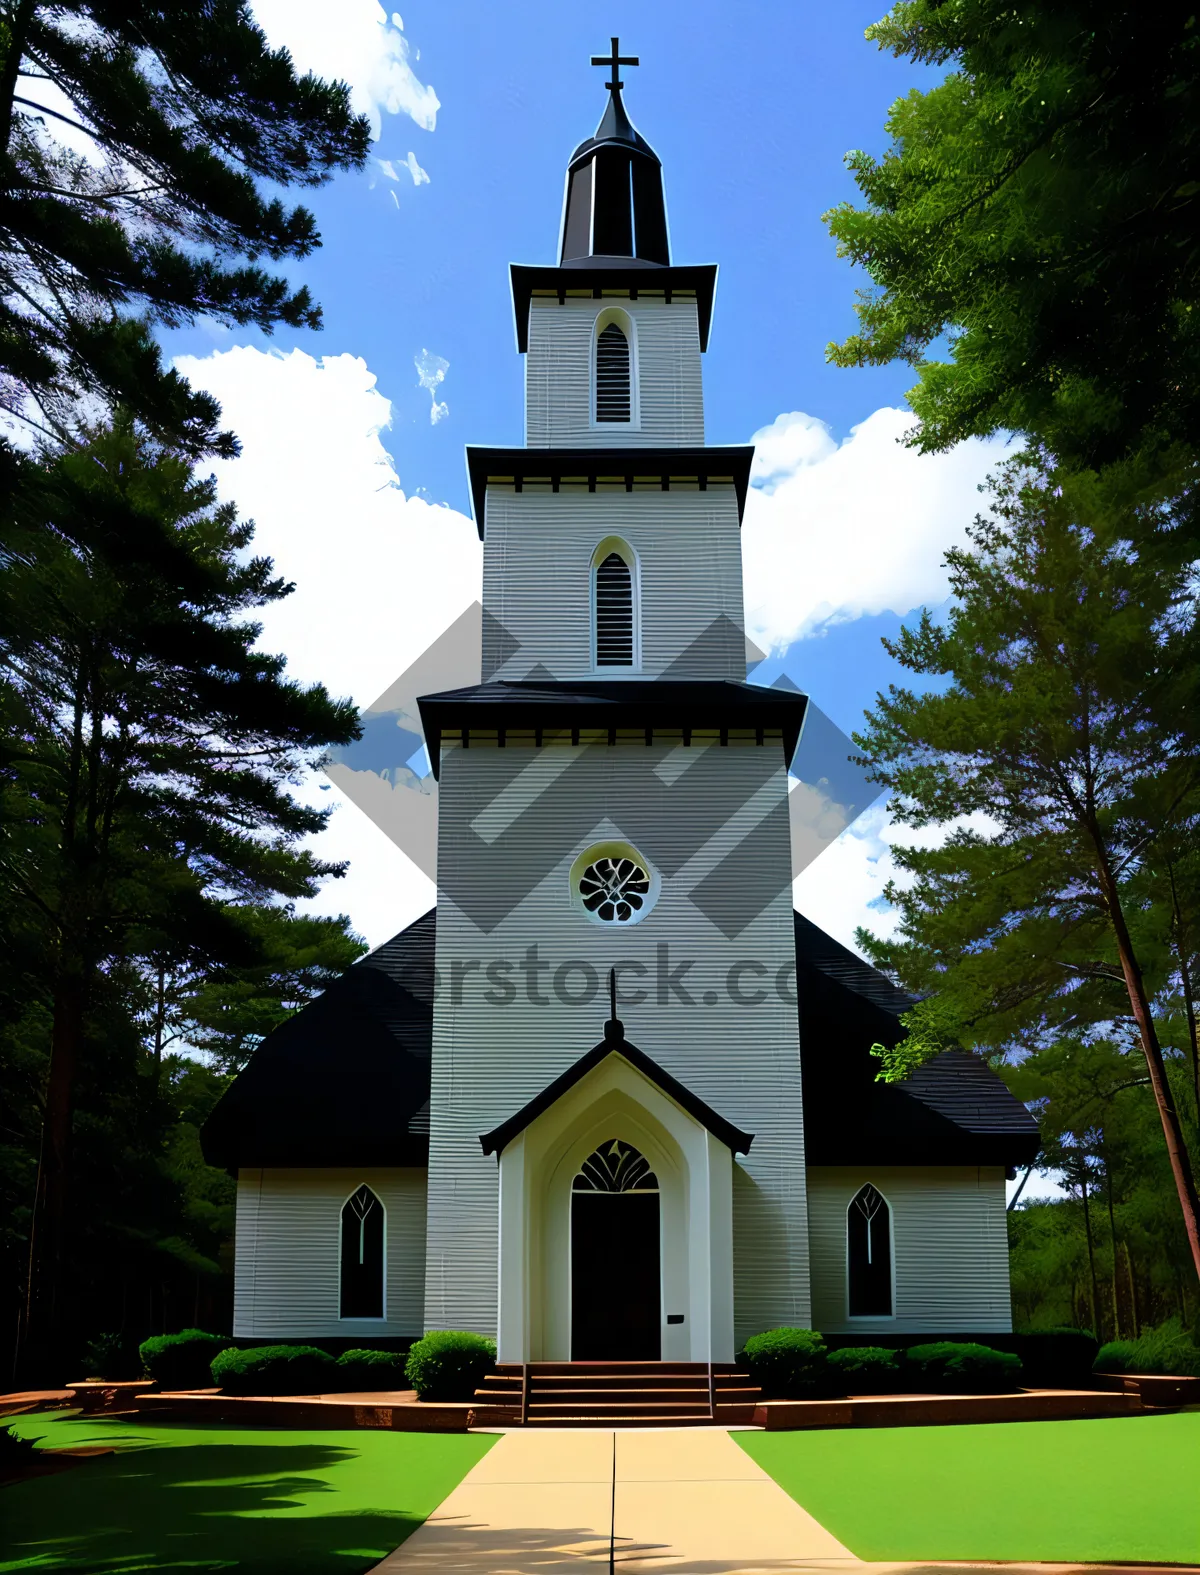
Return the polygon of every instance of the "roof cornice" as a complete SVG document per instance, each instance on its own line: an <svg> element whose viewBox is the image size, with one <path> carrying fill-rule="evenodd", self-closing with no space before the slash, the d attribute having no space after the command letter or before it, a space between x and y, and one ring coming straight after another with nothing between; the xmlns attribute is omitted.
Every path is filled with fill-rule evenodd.
<svg viewBox="0 0 1200 1575"><path fill-rule="evenodd" d="M508 448L467 445L465 450L473 513L480 541L485 537L486 490L489 480L503 478L521 491L526 483L548 482L556 489L564 480L581 479L594 491L601 481L623 482L631 492L637 479L651 478L668 488L672 480L682 484L698 483L701 490L725 477L730 478L736 491L739 525L743 517L754 453L754 445L684 447L661 445L630 447L530 447Z"/></svg>
<svg viewBox="0 0 1200 1575"><path fill-rule="evenodd" d="M530 299L535 292L554 293L561 304L569 295L589 290L593 298L601 299L605 292L626 292L635 300L640 292L664 293L669 303L675 294L696 295L700 348L703 353L708 345L718 271L717 264L674 265L653 263L641 258L576 258L563 265L509 265L517 343L520 354L527 352Z"/></svg>

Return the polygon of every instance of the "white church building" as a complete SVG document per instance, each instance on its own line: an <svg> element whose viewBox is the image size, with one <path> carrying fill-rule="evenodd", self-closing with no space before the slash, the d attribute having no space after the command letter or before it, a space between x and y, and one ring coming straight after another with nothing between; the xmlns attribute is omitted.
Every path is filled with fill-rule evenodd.
<svg viewBox="0 0 1200 1575"><path fill-rule="evenodd" d="M705 445L702 373L718 270L671 261L660 161L625 115L615 46L604 119L570 159L557 264L510 270L527 405L524 447L467 449L473 508L483 546L483 668L477 685L421 698L421 721L438 788L437 908L362 960L265 1040L215 1109L202 1134L206 1158L237 1174L235 1336L377 1344L444 1328L495 1335L501 1361L628 1360L730 1363L748 1335L784 1324L872 1342L903 1335L979 1335L1011 1329L1004 1177L1038 1149L1034 1120L975 1056L946 1053L900 1085L880 1084L871 1045L899 1040L907 995L792 909L787 773L805 724L804 695L747 681L739 533L754 450Z"/></svg>

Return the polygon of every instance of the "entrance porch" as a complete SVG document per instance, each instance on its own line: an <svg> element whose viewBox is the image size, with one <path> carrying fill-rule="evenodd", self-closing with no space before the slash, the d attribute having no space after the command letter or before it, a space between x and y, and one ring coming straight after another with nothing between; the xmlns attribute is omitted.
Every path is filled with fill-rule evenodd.
<svg viewBox="0 0 1200 1575"><path fill-rule="evenodd" d="M486 1152L499 1155L498 1358L503 1363L599 1361L733 1364L732 1154L747 1151L753 1138L733 1127L624 1038L620 1023L610 1019L604 1040L505 1124L480 1139Z"/></svg>

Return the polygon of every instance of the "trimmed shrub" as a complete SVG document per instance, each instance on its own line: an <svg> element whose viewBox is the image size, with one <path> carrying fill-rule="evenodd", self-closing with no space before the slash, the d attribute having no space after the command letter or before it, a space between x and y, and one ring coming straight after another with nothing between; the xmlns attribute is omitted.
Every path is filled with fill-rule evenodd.
<svg viewBox="0 0 1200 1575"><path fill-rule="evenodd" d="M325 1351L306 1345L277 1345L241 1350L232 1347L219 1352L211 1362L211 1380L226 1393L234 1395L294 1395L332 1392L338 1388L337 1368L333 1358Z"/></svg>
<svg viewBox="0 0 1200 1575"><path fill-rule="evenodd" d="M1132 1359L1137 1343L1129 1339L1108 1342L1100 1347L1093 1364L1093 1371L1097 1373L1121 1374L1133 1371Z"/></svg>
<svg viewBox="0 0 1200 1575"><path fill-rule="evenodd" d="M370 1349L349 1349L337 1358L337 1388L343 1392L363 1392L404 1390L408 1387L405 1377L406 1355L402 1353Z"/></svg>
<svg viewBox="0 0 1200 1575"><path fill-rule="evenodd" d="M186 1329L177 1333L152 1337L142 1342L139 1351L144 1370L164 1390L197 1389L210 1387L213 1382L209 1366L218 1353L231 1347L233 1343L229 1337L209 1333L196 1329Z"/></svg>
<svg viewBox="0 0 1200 1575"><path fill-rule="evenodd" d="M907 1375L913 1386L946 1393L982 1393L1011 1391L1019 1385L1022 1371L1021 1358L1014 1353L1002 1352L980 1344L943 1341L910 1348L905 1355Z"/></svg>
<svg viewBox="0 0 1200 1575"><path fill-rule="evenodd" d="M903 1368L900 1352L891 1348L864 1346L841 1348L830 1353L828 1357L830 1387L838 1393L875 1394L895 1393L901 1386Z"/></svg>
<svg viewBox="0 0 1200 1575"><path fill-rule="evenodd" d="M754 1381L768 1398L815 1398L827 1393L829 1386L828 1354L823 1337L814 1330L781 1327L752 1336L747 1342L743 1353Z"/></svg>
<svg viewBox="0 0 1200 1575"><path fill-rule="evenodd" d="M1200 1376L1200 1353L1177 1317L1155 1328L1146 1330L1137 1341L1111 1341L1099 1350L1093 1370L1100 1372L1177 1376Z"/></svg>
<svg viewBox="0 0 1200 1575"><path fill-rule="evenodd" d="M1064 1388L1087 1387L1100 1344L1090 1331L1066 1327L1021 1330L1014 1336L1016 1350L1022 1362L1024 1384L1033 1387Z"/></svg>
<svg viewBox="0 0 1200 1575"><path fill-rule="evenodd" d="M495 1342L479 1334L463 1331L433 1331L414 1343L407 1355L404 1374L421 1401L469 1401L486 1374L495 1367L496 1351Z"/></svg>

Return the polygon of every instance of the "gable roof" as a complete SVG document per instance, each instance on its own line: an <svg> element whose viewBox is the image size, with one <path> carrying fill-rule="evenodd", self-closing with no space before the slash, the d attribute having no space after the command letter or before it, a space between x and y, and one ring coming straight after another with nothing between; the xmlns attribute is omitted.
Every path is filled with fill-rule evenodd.
<svg viewBox="0 0 1200 1575"><path fill-rule="evenodd" d="M605 1038L584 1055L504 1123L479 1137L484 1154L500 1154L509 1143L591 1071L612 1054L619 1054L711 1133L735 1153L748 1153L754 1137L735 1127L624 1037L623 1023L611 1018L605 1025Z"/></svg>
<svg viewBox="0 0 1200 1575"><path fill-rule="evenodd" d="M261 1166L426 1165L428 1149L436 913L432 910L369 954L264 1040L205 1121L200 1140L207 1162L229 1169ZM1040 1142L1035 1119L981 1060L963 1052L947 1052L896 1085L879 1083L872 1043L896 1044L905 1032L898 1018L914 999L798 913L794 916L806 1156L809 1164L1029 1164ZM751 1141L622 1036L621 1054L738 1153ZM561 1077L484 1140L512 1140L504 1134L513 1121L531 1119L615 1048L606 1040L575 1062Z"/></svg>
<svg viewBox="0 0 1200 1575"><path fill-rule="evenodd" d="M878 1082L879 1060L870 1053L873 1043L896 1045L906 1032L898 1018L916 1000L796 913L797 972L806 1152L807 1164L1012 1165L1031 1163L1041 1145L1036 1120L981 1058L963 1051L942 1053L897 1084Z"/></svg>
<svg viewBox="0 0 1200 1575"><path fill-rule="evenodd" d="M230 1170L257 1166L428 1165L428 1149L435 915L432 910L394 938L359 961L279 1027L267 1035L209 1115L200 1133L205 1161Z"/></svg>

